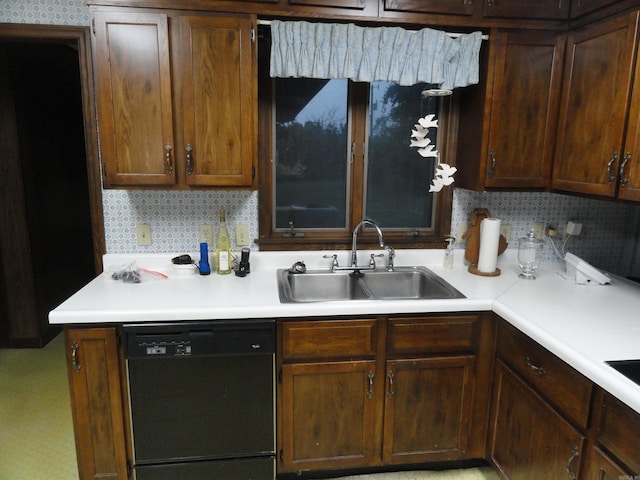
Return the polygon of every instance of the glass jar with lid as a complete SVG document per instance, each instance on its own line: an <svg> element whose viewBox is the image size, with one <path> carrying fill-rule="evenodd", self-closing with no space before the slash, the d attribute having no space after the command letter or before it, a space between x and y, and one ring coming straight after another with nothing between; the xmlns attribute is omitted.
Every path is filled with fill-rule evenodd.
<svg viewBox="0 0 640 480"><path fill-rule="evenodd" d="M518 263L521 270L519 277L524 279L531 280L535 279L534 273L537 269L539 265L543 241L537 238L533 229L524 238L519 239L518 250Z"/></svg>

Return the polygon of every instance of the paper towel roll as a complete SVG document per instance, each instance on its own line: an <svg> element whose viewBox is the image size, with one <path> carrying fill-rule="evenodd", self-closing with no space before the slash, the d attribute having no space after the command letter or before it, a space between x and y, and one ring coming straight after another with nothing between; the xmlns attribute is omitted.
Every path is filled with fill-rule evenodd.
<svg viewBox="0 0 640 480"><path fill-rule="evenodd" d="M501 223L501 219L491 218L484 218L480 225L480 243L479 256L477 270L483 273L493 273L496 269Z"/></svg>

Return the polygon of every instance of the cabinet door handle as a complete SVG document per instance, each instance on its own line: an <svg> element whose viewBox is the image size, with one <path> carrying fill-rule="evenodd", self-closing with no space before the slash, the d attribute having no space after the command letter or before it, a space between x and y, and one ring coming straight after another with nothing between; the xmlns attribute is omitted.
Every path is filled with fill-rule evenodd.
<svg viewBox="0 0 640 480"><path fill-rule="evenodd" d="M488 175L489 177L493 177L495 176L496 158L496 153L492 148L489 152L489 156L491 160L491 165L488 170Z"/></svg>
<svg viewBox="0 0 640 480"><path fill-rule="evenodd" d="M371 400L373 396L373 379L375 375L373 371L369 371L367 377L368 375L368 384L367 397L370 401Z"/></svg>
<svg viewBox="0 0 640 480"><path fill-rule="evenodd" d="M166 169L169 174L173 173L173 164L171 155L172 149L171 145L167 144L165 147L165 157Z"/></svg>
<svg viewBox="0 0 640 480"><path fill-rule="evenodd" d="M81 365L78 360L78 351L79 347L78 342L74 341L71 346L71 354L72 366L75 372L77 373L81 370Z"/></svg>
<svg viewBox="0 0 640 480"><path fill-rule="evenodd" d="M631 159L632 156L630 152L627 152L624 157L619 169L620 183L621 187L625 187L629 180L629 177L625 176L625 169L627 164Z"/></svg>
<svg viewBox="0 0 640 480"><path fill-rule="evenodd" d="M393 371L389 371L387 375L387 376L389 380L389 388L387 392L387 396L388 398L392 398L395 392L394 389L394 373Z"/></svg>
<svg viewBox="0 0 640 480"><path fill-rule="evenodd" d="M533 362L533 361L529 356L525 356L524 359L527 365L539 375L543 375L547 373L546 372L543 367L536 366Z"/></svg>
<svg viewBox="0 0 640 480"><path fill-rule="evenodd" d="M576 476L574 472L572 471L571 467L574 460L580 457L579 451L577 447L574 447L572 451L566 467L567 473L570 480L576 480Z"/></svg>
<svg viewBox="0 0 640 480"><path fill-rule="evenodd" d="M613 174L613 168L612 170L613 164L617 161L618 157L618 153L617 152L613 152L613 153L608 164L607 165L607 172L608 180L609 184L611 184L615 181L615 177Z"/></svg>
<svg viewBox="0 0 640 480"><path fill-rule="evenodd" d="M187 144L186 149L185 147L186 159L186 171L187 175L192 175L193 171L193 159L192 152L193 148L192 148L191 144Z"/></svg>

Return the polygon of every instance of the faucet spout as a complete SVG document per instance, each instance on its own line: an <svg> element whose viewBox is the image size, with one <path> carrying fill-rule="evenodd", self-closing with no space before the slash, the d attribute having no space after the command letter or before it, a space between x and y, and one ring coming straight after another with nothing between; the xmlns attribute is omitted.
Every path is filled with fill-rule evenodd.
<svg viewBox="0 0 640 480"><path fill-rule="evenodd" d="M363 226L368 225L376 229L380 248L384 248L384 244L383 235L381 230L379 226L373 221L368 219L364 219L357 224L354 228L352 238L351 266L352 267L357 267L357 236L358 232Z"/></svg>

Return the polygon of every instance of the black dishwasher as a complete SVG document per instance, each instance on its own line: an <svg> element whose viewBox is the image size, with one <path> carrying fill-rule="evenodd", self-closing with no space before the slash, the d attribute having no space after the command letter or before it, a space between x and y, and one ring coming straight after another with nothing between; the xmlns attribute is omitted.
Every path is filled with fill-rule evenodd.
<svg viewBox="0 0 640 480"><path fill-rule="evenodd" d="M134 453L134 471L136 480L273 480L275 476L274 366L275 362L275 322L271 319L208 321L124 325Z"/></svg>

